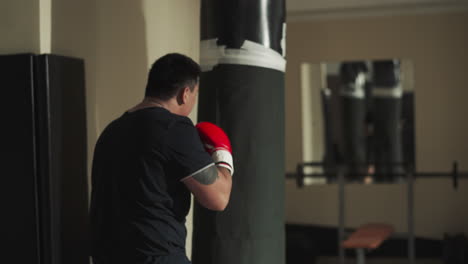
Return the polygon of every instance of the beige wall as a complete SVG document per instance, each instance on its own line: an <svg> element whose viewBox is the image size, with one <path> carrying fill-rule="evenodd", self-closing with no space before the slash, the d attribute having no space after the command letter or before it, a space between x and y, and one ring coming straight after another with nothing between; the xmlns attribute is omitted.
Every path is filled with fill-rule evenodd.
<svg viewBox="0 0 468 264"><path fill-rule="evenodd" d="M40 4L38 0L2 0L0 3L0 54L6 54L30 52L39 52L40 48L40 30L39 26Z"/></svg>
<svg viewBox="0 0 468 264"><path fill-rule="evenodd" d="M301 158L301 118L299 93L300 89L300 64L304 62L317 63L327 61L382 58L407 58L413 60L415 75L416 157L418 171L449 171L453 160L459 160L462 170L468 171L468 124L466 120L466 100L468 93L466 78L468 55L468 11L439 14L428 14L350 18L341 19L335 18L301 20L288 22L286 90L286 171L294 171L295 166ZM415 188L415 222L417 235L440 238L444 232L464 231L468 234L468 180L461 181L458 191L452 190L450 179L418 179ZM369 221L386 221L394 224L398 231L406 231L406 189L404 185L375 185L371 186L347 185L347 226L356 226ZM337 186L313 186L301 190L296 188L293 181L286 181L286 221L306 223L337 225Z"/></svg>

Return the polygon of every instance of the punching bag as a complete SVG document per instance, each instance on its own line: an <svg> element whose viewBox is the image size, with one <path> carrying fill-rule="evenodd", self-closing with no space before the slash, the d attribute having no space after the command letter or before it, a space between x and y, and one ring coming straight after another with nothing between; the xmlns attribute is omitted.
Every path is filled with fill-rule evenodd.
<svg viewBox="0 0 468 264"><path fill-rule="evenodd" d="M397 176L401 176L403 172L401 165L395 165L403 162L401 125L402 111L402 97L403 91L400 76L400 62L397 60L380 60L372 62L373 70L373 85L372 92L374 104L373 108L374 124L374 152L376 182L391 182L395 180Z"/></svg>
<svg viewBox="0 0 468 264"><path fill-rule="evenodd" d="M335 138L335 132L333 128L332 119L332 96L331 89L325 88L326 89L321 89L320 93L322 106L322 112L324 131L324 137L323 139L325 143L324 154L323 158L324 168L324 173L327 174L327 180L334 180L334 170L333 168L338 159L337 147L336 147L334 142Z"/></svg>
<svg viewBox="0 0 468 264"><path fill-rule="evenodd" d="M367 161L366 148L366 114L367 110L365 96L366 77L368 70L365 62L345 62L340 65L340 77L341 83L340 96L342 115L341 119L343 132L343 158L348 170L347 179L352 181L359 180L364 176L368 169L363 164Z"/></svg>
<svg viewBox="0 0 468 264"><path fill-rule="evenodd" d="M201 0L201 41L200 64L203 71L200 82L198 121L207 121L217 124L227 133L232 143L235 171L230 201L224 212L214 212L195 204L194 209L192 252L192 263L197 264L232 264L285 263L284 214L284 184L285 180L284 151L284 73L285 5L284 0Z"/></svg>

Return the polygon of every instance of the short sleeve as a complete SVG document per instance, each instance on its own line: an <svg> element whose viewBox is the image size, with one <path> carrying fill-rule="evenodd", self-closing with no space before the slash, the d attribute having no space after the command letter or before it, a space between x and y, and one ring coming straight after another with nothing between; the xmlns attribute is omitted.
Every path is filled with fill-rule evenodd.
<svg viewBox="0 0 468 264"><path fill-rule="evenodd" d="M177 180L183 180L183 179L194 175L200 171L201 171L215 164L209 154L205 151L197 131L190 119L185 118L174 123L169 129L167 139L167 149L169 158L174 167L174 173L176 174Z"/></svg>

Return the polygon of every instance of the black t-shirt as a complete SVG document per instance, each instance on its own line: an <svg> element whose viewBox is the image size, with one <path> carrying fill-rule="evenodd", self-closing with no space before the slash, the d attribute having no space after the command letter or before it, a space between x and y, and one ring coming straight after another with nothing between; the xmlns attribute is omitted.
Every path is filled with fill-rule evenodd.
<svg viewBox="0 0 468 264"><path fill-rule="evenodd" d="M186 235L185 218L190 208L190 193L181 180L199 171L214 165L212 159L204 150L195 127L189 118L173 114L163 108L155 107L126 113L108 125L97 141L93 160L92 177L92 193L90 215L92 246L92 255L113 259L128 258L132 260L139 259L149 256L177 254L184 253Z"/></svg>

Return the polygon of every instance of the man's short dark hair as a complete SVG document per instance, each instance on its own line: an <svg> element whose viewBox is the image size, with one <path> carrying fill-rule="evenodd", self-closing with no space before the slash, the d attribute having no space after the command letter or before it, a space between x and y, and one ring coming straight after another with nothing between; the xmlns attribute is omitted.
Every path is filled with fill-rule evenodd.
<svg viewBox="0 0 468 264"><path fill-rule="evenodd" d="M190 58L184 55L176 53L170 53L156 60L150 69L145 94L145 96L155 97L162 100L167 100L173 97L182 89L188 86L193 91L198 82L201 71L200 66Z"/></svg>

